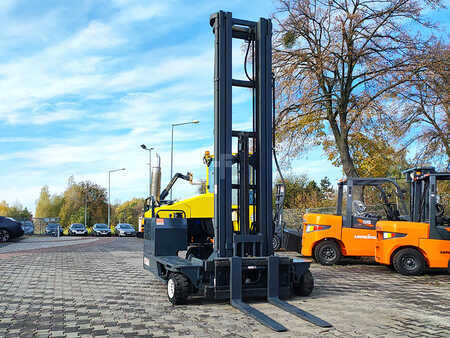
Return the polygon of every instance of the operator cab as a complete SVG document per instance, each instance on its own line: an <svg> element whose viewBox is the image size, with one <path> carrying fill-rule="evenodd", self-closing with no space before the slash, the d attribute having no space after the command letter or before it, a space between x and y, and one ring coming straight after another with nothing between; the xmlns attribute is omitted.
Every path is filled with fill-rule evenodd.
<svg viewBox="0 0 450 338"><path fill-rule="evenodd" d="M373 228L379 220L404 220L408 219L408 213L405 201L405 191L401 189L395 180L387 178L350 178L339 181L338 187L337 215L343 215L343 226L354 227ZM354 199L357 194L362 199ZM344 198L344 189L346 193Z"/></svg>

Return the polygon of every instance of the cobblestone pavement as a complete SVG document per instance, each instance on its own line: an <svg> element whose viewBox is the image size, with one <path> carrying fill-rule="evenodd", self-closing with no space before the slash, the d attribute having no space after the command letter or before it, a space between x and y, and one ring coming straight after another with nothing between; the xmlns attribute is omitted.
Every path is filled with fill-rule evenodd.
<svg viewBox="0 0 450 338"><path fill-rule="evenodd" d="M9 253L19 251L42 249L61 246L66 246L76 244L80 244L81 240L88 241L82 243L87 243L97 241L99 238L85 237L81 237L63 236L59 237L49 236L27 236L8 242L4 243L0 243L0 254L5 253Z"/></svg>
<svg viewBox="0 0 450 338"><path fill-rule="evenodd" d="M321 329L263 302L252 305L288 327L289 331L277 334L244 315L226 303L217 303L195 298L187 305L172 307L167 299L165 285L142 268L142 240L131 238L108 238L93 242L63 247L55 247L33 252L28 251L0 254L0 337L49 336L53 337L102 336L181 336L204 337L233 336L254 337L277 336L420 336L450 337L450 276L441 272L417 277L407 277L396 274L386 267L370 264L353 263L331 267L324 267L314 264L311 269L316 281L316 287L311 297L291 299L291 303L328 321L335 326L330 329Z"/></svg>

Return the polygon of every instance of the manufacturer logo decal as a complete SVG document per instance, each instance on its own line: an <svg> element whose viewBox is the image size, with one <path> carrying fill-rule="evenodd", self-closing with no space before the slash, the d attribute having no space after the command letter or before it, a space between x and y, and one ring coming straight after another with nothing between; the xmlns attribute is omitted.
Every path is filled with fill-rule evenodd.
<svg viewBox="0 0 450 338"><path fill-rule="evenodd" d="M376 239L376 236L370 235L355 235L354 238L357 239Z"/></svg>

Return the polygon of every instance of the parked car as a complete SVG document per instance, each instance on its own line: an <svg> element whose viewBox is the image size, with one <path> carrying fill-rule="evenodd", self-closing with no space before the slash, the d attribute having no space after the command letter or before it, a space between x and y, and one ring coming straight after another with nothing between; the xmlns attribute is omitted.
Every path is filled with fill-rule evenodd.
<svg viewBox="0 0 450 338"><path fill-rule="evenodd" d="M28 220L29 221L20 221L22 229L23 229L25 235L32 235L34 232L34 226L33 222Z"/></svg>
<svg viewBox="0 0 450 338"><path fill-rule="evenodd" d="M83 224L79 223L75 223L70 225L69 230L68 232L69 236L78 235L87 235L88 233L87 229L86 228Z"/></svg>
<svg viewBox="0 0 450 338"><path fill-rule="evenodd" d="M61 236L63 234L63 230L60 224L58 223L50 223L46 226L46 230L45 231L47 235L50 235L57 236L58 232L58 228L59 228L59 232Z"/></svg>
<svg viewBox="0 0 450 338"><path fill-rule="evenodd" d="M134 228L134 227L129 224L125 223L120 223L115 227L116 235L119 236L136 236L136 232Z"/></svg>
<svg viewBox="0 0 450 338"><path fill-rule="evenodd" d="M6 242L9 240L13 238L17 238L23 235L24 233L20 222L18 222L12 218L1 216L0 217L0 242Z"/></svg>
<svg viewBox="0 0 450 338"><path fill-rule="evenodd" d="M107 224L99 223L93 225L93 232L95 236L111 236L111 230L108 226Z"/></svg>

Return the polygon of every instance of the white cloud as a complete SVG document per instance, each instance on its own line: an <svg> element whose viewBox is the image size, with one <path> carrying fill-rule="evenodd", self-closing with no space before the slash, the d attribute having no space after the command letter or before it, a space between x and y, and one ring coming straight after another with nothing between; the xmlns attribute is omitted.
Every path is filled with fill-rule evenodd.
<svg viewBox="0 0 450 338"><path fill-rule="evenodd" d="M136 3L124 8L120 13L114 20L121 24L126 24L132 22L147 20L155 17L160 16L166 15L169 9L167 3L157 2L147 4L149 3Z"/></svg>

